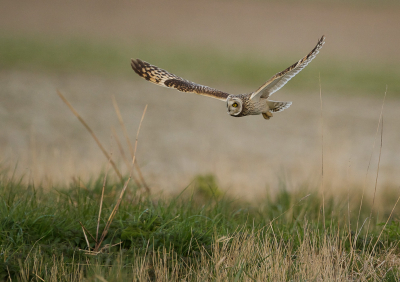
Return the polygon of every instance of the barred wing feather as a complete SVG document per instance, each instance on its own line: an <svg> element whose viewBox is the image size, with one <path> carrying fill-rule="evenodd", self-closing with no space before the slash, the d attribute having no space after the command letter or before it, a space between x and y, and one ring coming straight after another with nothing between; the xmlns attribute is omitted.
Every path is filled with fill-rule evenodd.
<svg viewBox="0 0 400 282"><path fill-rule="evenodd" d="M325 38L323 35L319 40L317 44L311 52L303 58L283 71L278 73L272 77L265 83L256 91L251 95L251 99L258 97L261 98L267 98L280 89L292 78L308 65L315 57L319 52L325 42L324 43Z"/></svg>
<svg viewBox="0 0 400 282"><path fill-rule="evenodd" d="M194 83L177 76L156 66L150 64L146 62L139 59L131 59L131 65L133 69L138 75L147 80L155 84L166 87L177 89L178 91L185 92L193 93L217 99L225 102L229 94L210 87Z"/></svg>

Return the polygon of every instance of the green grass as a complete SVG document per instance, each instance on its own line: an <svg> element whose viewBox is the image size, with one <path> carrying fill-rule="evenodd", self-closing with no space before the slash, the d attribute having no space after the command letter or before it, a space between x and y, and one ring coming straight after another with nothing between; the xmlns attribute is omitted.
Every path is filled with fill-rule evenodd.
<svg viewBox="0 0 400 282"><path fill-rule="evenodd" d="M103 75L132 77L133 73L130 67L130 57L142 59L199 83L209 85L228 84L248 86L250 91L255 89L273 75L287 67L300 58L277 58L261 57L251 54L232 55L229 51L223 52L214 49L174 46L159 46L160 42L149 42L139 41L135 44L130 46L116 43L104 42L94 42L80 38L72 39L31 37L4 35L0 35L0 69L22 69L31 71L92 73ZM287 85L286 88L306 91L319 89L319 82L318 75L320 74L325 93L337 93L345 95L351 95L355 94L370 95L382 94L388 84L389 95L400 95L400 69L394 64L389 65L376 62L329 61L323 57L324 49L316 60Z"/></svg>
<svg viewBox="0 0 400 282"><path fill-rule="evenodd" d="M103 244L121 244L107 248L96 256L84 254L88 247L79 221L95 236L103 176L82 185L75 184L70 187L55 187L46 191L40 186L26 185L20 180L7 178L3 175L0 182L0 279L7 281L81 281L176 281L184 278L188 281L220 280L229 281L279 281L280 269L286 269L285 280L304 278L325 277L323 273L312 274L307 267L327 267L327 263L308 265L307 258L328 252L327 257L334 264L343 255L342 264L335 272L358 278L371 275L366 281L380 280L395 281L399 280L398 263L393 267L388 263L377 266L382 260L399 255L398 242L400 237L398 221L394 217L378 239L392 206L373 211L373 217L367 234L367 223L360 229L362 222L369 217L371 209L370 200L365 197L360 219L359 234L356 229L360 194L350 194L351 211L347 210L347 195L326 198L323 210L321 195L314 189L299 189L295 192L289 192L283 184L277 188L279 192L273 196L266 196L257 203L250 203L224 195L219 189L215 178L209 175L196 177L194 185L175 196L161 197L146 197L133 186L129 187ZM107 183L100 226L102 231L122 188L120 183ZM94 241L89 236L90 247L94 247ZM372 265L367 270L364 264ZM339 252L330 254L333 249ZM358 240L353 239L358 234Z"/></svg>

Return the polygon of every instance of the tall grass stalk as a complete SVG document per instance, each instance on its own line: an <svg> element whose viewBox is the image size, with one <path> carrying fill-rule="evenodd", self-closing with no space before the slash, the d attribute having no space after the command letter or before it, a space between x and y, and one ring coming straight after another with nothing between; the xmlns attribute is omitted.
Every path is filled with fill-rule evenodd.
<svg viewBox="0 0 400 282"><path fill-rule="evenodd" d="M113 97L113 104L121 127L127 143L131 154L131 158L133 159L135 155L135 152L136 148L134 149L131 143L121 114L118 105L114 96ZM148 185L147 185L145 181L142 173L135 157L135 160L134 165L137 171L142 184L148 193L150 193L150 189ZM133 176L133 171L132 174Z"/></svg>
<svg viewBox="0 0 400 282"><path fill-rule="evenodd" d="M122 183L123 179L122 174L121 174L116 165L107 152L93 131L83 119L76 111L68 101L58 89L57 92L59 96L72 112L78 119L91 135L100 149L106 157L110 162L114 170L121 181Z"/></svg>
<svg viewBox="0 0 400 282"><path fill-rule="evenodd" d="M362 194L360 202L358 215L357 224L356 230L359 230L358 233L361 231L361 227L360 230L358 229L361 211L361 209L363 205L363 201L367 184L367 179L371 163L374 150L375 147L378 134L380 125L383 117L383 111L386 97L387 93L387 86L386 84L386 88L382 103L380 115L379 117L376 131L374 141L372 148L371 153L368 164L365 177ZM373 201L375 201L375 195L377 182L379 171L379 164L378 167L376 181L375 190L374 194ZM379 162L380 164L380 159L382 144L382 138L383 130L381 133L381 144L379 158ZM356 242L358 234L356 232L355 236L356 235L354 239L354 243ZM371 213L372 211L372 206L371 208Z"/></svg>

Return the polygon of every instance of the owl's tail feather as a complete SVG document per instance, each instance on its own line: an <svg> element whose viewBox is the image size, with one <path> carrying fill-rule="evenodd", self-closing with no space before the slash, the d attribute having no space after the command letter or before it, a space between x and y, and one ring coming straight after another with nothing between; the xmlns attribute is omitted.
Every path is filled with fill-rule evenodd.
<svg viewBox="0 0 400 282"><path fill-rule="evenodd" d="M289 102L273 101L270 100L266 102L268 106L270 111L274 113L276 112L280 112L288 108L289 108L292 103L293 102Z"/></svg>

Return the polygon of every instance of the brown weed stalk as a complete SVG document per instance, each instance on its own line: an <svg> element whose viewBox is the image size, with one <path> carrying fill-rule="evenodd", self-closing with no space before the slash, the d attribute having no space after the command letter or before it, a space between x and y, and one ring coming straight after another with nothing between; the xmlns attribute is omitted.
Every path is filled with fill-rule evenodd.
<svg viewBox="0 0 400 282"><path fill-rule="evenodd" d="M76 111L68 101L62 94L58 89L57 92L59 96L72 112L78 119L91 135L95 141L98 146L106 157L110 162L114 170L118 176L121 182L123 181L123 178L121 174L113 160L112 161L110 157L104 148L95 134L92 130L79 114Z"/></svg>
<svg viewBox="0 0 400 282"><path fill-rule="evenodd" d="M134 149L131 142L130 141L125 125L121 114L117 103L115 98L113 95L113 103L118 119L122 129L131 154L131 157L134 158L136 150L136 148ZM145 181L142 173L136 159L133 165L134 165L137 171L142 184L148 193L150 193L150 189L148 185L147 185Z"/></svg>

